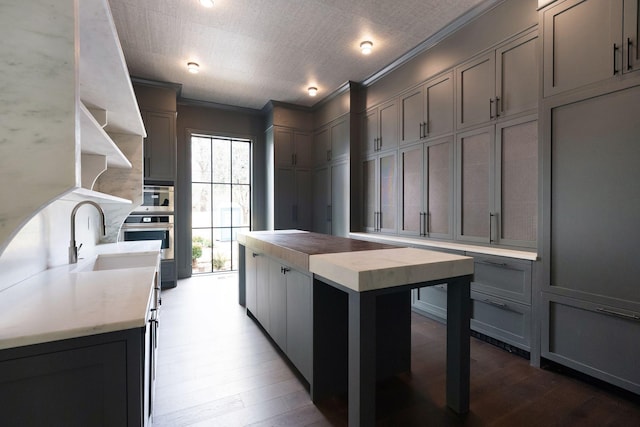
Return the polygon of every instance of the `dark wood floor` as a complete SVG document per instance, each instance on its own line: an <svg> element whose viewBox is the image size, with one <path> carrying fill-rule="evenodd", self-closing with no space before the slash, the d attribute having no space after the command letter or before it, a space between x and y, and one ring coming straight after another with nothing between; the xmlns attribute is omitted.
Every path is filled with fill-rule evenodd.
<svg viewBox="0 0 640 427"><path fill-rule="evenodd" d="M237 303L237 275L201 276L179 282L178 287L164 292L160 323L160 336L154 426L347 426L346 399L338 397L313 405L304 386L262 332ZM412 372L381 383L377 389L377 419L380 426L640 426L640 401L632 396L610 392L571 377L529 366L528 361L473 338L471 345L471 376L470 413L462 418L445 408L445 326L414 313L412 321Z"/></svg>

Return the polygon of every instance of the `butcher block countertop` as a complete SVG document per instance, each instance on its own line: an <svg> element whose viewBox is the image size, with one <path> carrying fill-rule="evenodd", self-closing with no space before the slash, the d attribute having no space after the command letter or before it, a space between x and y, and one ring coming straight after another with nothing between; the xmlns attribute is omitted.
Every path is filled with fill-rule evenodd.
<svg viewBox="0 0 640 427"><path fill-rule="evenodd" d="M464 256L422 249L410 248L314 233L303 232L294 230L272 231L252 232L239 235L238 239L239 243L257 252L280 259L294 267L317 275L358 292L419 283L473 274L473 258Z"/></svg>

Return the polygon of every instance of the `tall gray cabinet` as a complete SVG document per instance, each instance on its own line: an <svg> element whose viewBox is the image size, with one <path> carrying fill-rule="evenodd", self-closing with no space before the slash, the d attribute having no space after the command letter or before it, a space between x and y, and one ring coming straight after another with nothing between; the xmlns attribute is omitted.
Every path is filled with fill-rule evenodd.
<svg viewBox="0 0 640 427"><path fill-rule="evenodd" d="M544 38L543 62L544 96L541 112L542 125L543 171L543 272L540 276L542 356L634 392L640 394L640 370L637 362L640 349L640 264L634 254L640 233L637 223L640 216L640 170L637 163L640 158L640 121L636 119L640 106L640 75L637 71L638 1L569 0L555 3L539 12Z"/></svg>

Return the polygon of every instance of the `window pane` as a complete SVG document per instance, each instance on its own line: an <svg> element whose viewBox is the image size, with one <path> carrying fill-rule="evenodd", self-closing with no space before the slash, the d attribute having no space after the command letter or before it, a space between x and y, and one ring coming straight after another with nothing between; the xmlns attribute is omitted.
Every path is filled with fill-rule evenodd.
<svg viewBox="0 0 640 427"><path fill-rule="evenodd" d="M230 152L231 145L229 139L212 139L213 165L213 182L218 183L231 183L231 150Z"/></svg>
<svg viewBox="0 0 640 427"><path fill-rule="evenodd" d="M197 273L212 272L212 265L211 261L212 257L212 243L211 228L206 228L204 229L192 229L192 272Z"/></svg>
<svg viewBox="0 0 640 427"><path fill-rule="evenodd" d="M247 141L243 141L233 140L233 147L232 183L243 184L250 184L250 143Z"/></svg>
<svg viewBox="0 0 640 427"><path fill-rule="evenodd" d="M223 240L221 241L216 241L212 256L212 259L211 263L213 271L225 271L231 269L232 247L232 240ZM223 229L222 231L226 232L231 229Z"/></svg>
<svg viewBox="0 0 640 427"><path fill-rule="evenodd" d="M191 146L192 154L192 182L211 182L211 138L193 137Z"/></svg>
<svg viewBox="0 0 640 427"><path fill-rule="evenodd" d="M213 187L214 194L213 215L213 227L231 227L231 186L226 184L214 184Z"/></svg>
<svg viewBox="0 0 640 427"><path fill-rule="evenodd" d="M232 226L250 226L250 212L251 200L250 187L247 185L234 185L232 188L232 205L233 207Z"/></svg>
<svg viewBox="0 0 640 427"><path fill-rule="evenodd" d="M192 227L210 227L212 218L211 213L211 184L192 184Z"/></svg>

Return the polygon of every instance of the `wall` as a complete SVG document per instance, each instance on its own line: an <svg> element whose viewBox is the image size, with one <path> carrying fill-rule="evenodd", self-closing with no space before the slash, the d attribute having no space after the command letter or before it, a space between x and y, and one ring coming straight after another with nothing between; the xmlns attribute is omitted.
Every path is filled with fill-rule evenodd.
<svg viewBox="0 0 640 427"><path fill-rule="evenodd" d="M179 241L176 246L178 252L176 256L178 273L179 278L189 277L191 273L191 244L190 240L191 232L191 154L189 140L189 136L191 132L247 138L253 140L253 185L252 190L253 196L252 229L257 230L265 229L266 225L265 197L266 191L266 174L265 170L266 160L264 133L265 121L261 112L257 110L233 108L198 102L191 102L187 100L178 101L177 132L177 168L178 172L176 190L177 222L176 227Z"/></svg>
<svg viewBox="0 0 640 427"><path fill-rule="evenodd" d="M9 244L0 258L0 291L49 268L68 264L68 251L70 244L70 214L77 201L57 200L39 212L20 230ZM79 208L76 217L76 245L83 245L79 253L80 258L90 255L99 239L100 222L99 215L94 207L86 205Z"/></svg>

